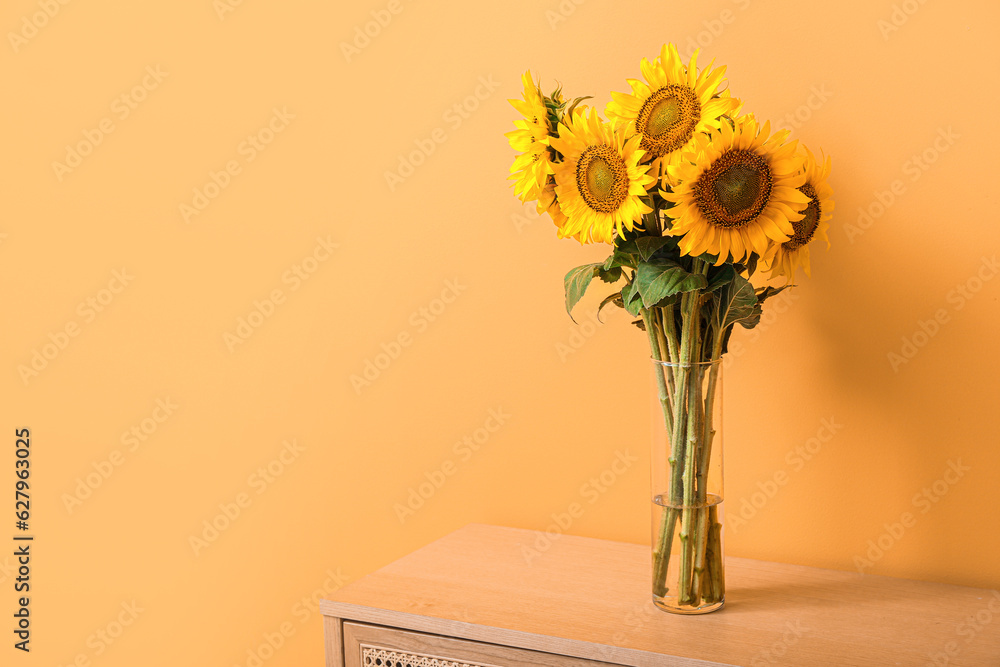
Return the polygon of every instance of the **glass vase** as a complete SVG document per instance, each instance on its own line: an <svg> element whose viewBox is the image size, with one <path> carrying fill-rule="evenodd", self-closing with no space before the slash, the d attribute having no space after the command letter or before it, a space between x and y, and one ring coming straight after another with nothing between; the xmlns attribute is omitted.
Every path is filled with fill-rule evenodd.
<svg viewBox="0 0 1000 667"><path fill-rule="evenodd" d="M722 361L697 363L675 363L652 360L653 381L652 498L652 591L654 604L665 611L681 614L696 614L714 611L723 606L725 597L723 538Z"/></svg>

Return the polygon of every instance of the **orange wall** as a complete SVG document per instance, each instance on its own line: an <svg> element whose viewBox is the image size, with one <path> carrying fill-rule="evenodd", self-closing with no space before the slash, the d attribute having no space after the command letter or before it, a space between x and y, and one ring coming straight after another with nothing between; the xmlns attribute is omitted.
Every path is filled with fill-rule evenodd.
<svg viewBox="0 0 1000 667"><path fill-rule="evenodd" d="M882 539L866 572L995 588L1000 586L997 304L997 166L997 4L985 1L801 3L790 0L683 2L285 2L189 0L157 3L10 1L2 11L5 137L0 184L0 281L3 297L3 497L10 503L15 427L32 433L33 650L15 664L106 666L180 662L245 666L267 636L287 635L266 665L320 664L321 623L309 596L365 574L470 521L544 529L574 501L586 508L565 530L574 534L640 542L648 541L648 391L645 340L619 312L602 325L570 322L562 308L561 278L570 267L601 258L607 249L556 240L553 226L516 201L505 179L513 155L505 140L525 69L603 105L665 41L702 41L706 58L728 65L732 91L762 117L792 125L798 138L834 156L832 250L813 253L813 276L768 312L756 333L738 332L725 386L728 554L851 570ZM429 141L435 150L392 188L384 175ZM14 604L10 556L0 558L0 605L9 626ZM374 17L387 23L354 53L343 50ZM923 344L905 364L889 364L906 338ZM429 496L403 516L411 491ZM8 507L2 541L15 532ZM370 385L351 384L369 365Z"/></svg>

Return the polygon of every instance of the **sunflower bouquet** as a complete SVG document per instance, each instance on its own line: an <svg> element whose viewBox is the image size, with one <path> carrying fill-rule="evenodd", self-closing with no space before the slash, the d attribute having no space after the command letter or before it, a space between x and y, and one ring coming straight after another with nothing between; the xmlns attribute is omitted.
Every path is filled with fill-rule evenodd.
<svg viewBox="0 0 1000 667"><path fill-rule="evenodd" d="M772 133L768 122L761 123L725 88L725 67L697 67L698 51L685 64L673 44L666 44L654 61L641 60L642 80L629 79L630 92L613 92L603 120L586 96L567 100L559 86L549 95L525 72L523 99L510 101L522 117L506 136L517 155L510 172L516 195L552 218L560 238L572 237L582 244L600 242L612 246L606 261L573 268L565 277L566 308L570 314L595 278L613 287L597 311L611 305L626 310L648 337L665 440L663 480L658 481L654 465L653 601L672 612L693 613L719 608L724 600L720 456L712 457L721 364L735 324L752 329L760 320L764 302L788 287L799 266L809 275L809 247L815 239L829 243L826 233L833 208L829 186L830 158L819 159L782 130ZM755 287L750 280L759 271L785 284Z"/></svg>

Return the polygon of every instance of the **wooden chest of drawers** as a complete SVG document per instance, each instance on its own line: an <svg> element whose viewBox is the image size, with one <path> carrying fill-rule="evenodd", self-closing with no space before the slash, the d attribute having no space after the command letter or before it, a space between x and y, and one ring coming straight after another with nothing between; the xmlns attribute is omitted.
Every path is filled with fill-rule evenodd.
<svg viewBox="0 0 1000 667"><path fill-rule="evenodd" d="M677 616L655 609L649 596L649 549L645 546L567 536L557 536L546 550L536 549L536 532L473 524L461 529L336 592L331 599L322 601L328 667L519 667L531 665L558 667L617 665L705 667L709 665L906 666L1000 666L1000 592L728 557L726 608L704 616Z"/></svg>

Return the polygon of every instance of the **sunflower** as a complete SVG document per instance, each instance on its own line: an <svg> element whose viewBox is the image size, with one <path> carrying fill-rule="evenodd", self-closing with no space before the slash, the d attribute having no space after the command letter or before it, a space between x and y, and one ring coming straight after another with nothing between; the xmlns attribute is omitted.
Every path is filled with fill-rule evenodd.
<svg viewBox="0 0 1000 667"><path fill-rule="evenodd" d="M642 135L640 147L646 152L646 161L655 161L665 157L664 166L677 163L684 151L692 148L696 135L720 128L722 116L736 113L739 102L729 96L728 91L717 92L724 79L725 67L712 68L712 63L698 74L696 50L687 67L682 61L674 44L662 46L661 55L651 63L644 57L640 65L645 82L629 78L632 93L611 92L613 101L608 104L606 112L611 121L625 123L634 122L638 133Z"/></svg>
<svg viewBox="0 0 1000 667"><path fill-rule="evenodd" d="M648 172L649 166L639 164L644 152L639 147L641 138L631 125L615 128L600 119L594 108L580 107L563 118L559 125L558 137L550 138L551 146L563 155L563 161L555 165L555 194L561 211L567 218L560 230L560 237L573 236L582 243L593 242L612 243L615 233L621 235L624 229L632 230L643 214L653 211L641 199L655 180Z"/></svg>
<svg viewBox="0 0 1000 667"><path fill-rule="evenodd" d="M830 243L826 233L834 206L831 189L827 182L831 167L831 160L828 156L820 164L810 150L805 149L806 153L804 168L805 183L797 189L810 199L802 219L792 222L794 233L788 241L780 244L774 244L763 261L764 269L770 271L770 277L783 276L789 281L793 279L797 267L801 265L808 277L810 272L808 244L814 239L825 241L829 249Z"/></svg>
<svg viewBox="0 0 1000 667"><path fill-rule="evenodd" d="M666 212L674 221L668 233L683 237L678 241L682 254L695 256L710 253L718 256L715 265L722 265L730 255L735 263L755 253L763 257L771 242L784 243L794 235L792 223L804 217L802 211L811 199L798 189L805 181L802 157L796 155L797 141L786 143L789 131L783 130L771 135L769 122L760 127L752 114L735 120L733 126L727 121L709 135L698 135L694 151L686 153L683 160L668 169L672 181L677 184L669 191L661 191L661 196L676 205Z"/></svg>
<svg viewBox="0 0 1000 667"><path fill-rule="evenodd" d="M566 230L567 217L563 212L556 197L554 181L550 178L546 186L540 194L536 206L536 210L539 215L547 213L553 221L558 230L557 234L559 238L565 238L570 237L575 238L582 243L585 243L579 232L572 234Z"/></svg>
<svg viewBox="0 0 1000 667"><path fill-rule="evenodd" d="M505 134L512 148L520 152L510 169L511 173L509 179L514 180L515 194L524 202L537 199L546 184L548 176L553 173L548 147L551 130L548 111L544 97L528 71L521 77L524 87L523 100L512 99L507 101L525 118L513 121L517 129Z"/></svg>

